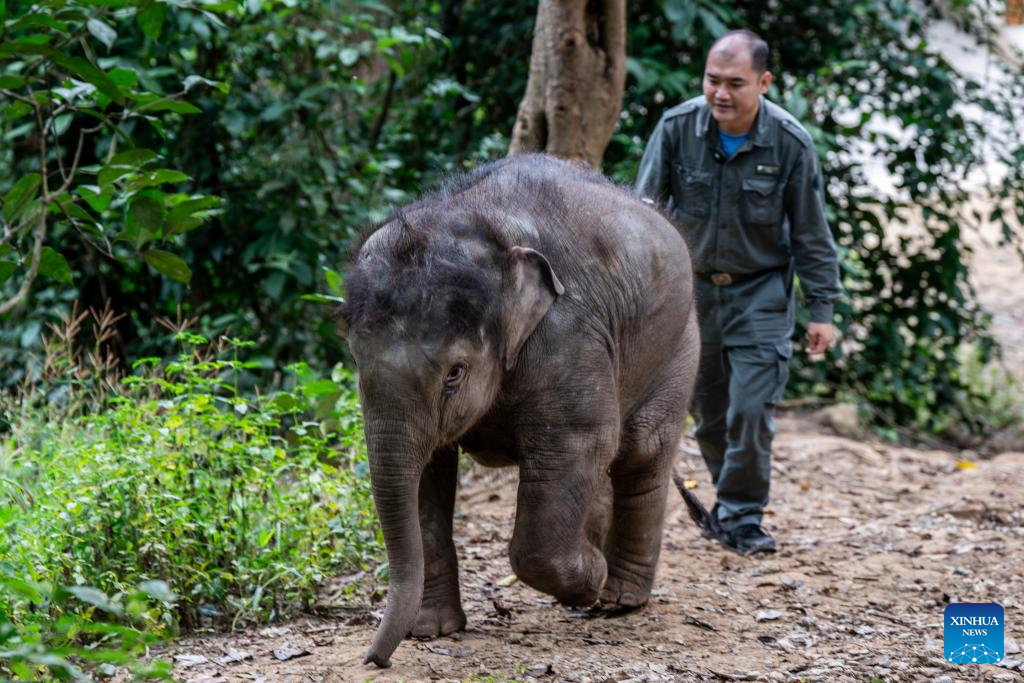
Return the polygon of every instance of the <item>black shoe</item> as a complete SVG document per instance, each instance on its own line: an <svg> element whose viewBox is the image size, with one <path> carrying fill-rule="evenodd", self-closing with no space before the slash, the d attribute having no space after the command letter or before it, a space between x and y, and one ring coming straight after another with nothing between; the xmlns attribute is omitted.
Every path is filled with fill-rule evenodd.
<svg viewBox="0 0 1024 683"><path fill-rule="evenodd" d="M728 548L743 556L759 553L772 553L776 551L776 544L773 538L757 524L744 524L730 531L721 530L719 539L723 546Z"/></svg>

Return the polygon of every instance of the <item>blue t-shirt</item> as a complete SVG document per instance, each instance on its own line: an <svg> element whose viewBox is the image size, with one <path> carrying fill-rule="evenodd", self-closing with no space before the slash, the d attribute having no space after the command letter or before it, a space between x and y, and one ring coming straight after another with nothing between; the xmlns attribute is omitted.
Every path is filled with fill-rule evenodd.
<svg viewBox="0 0 1024 683"><path fill-rule="evenodd" d="M749 133L734 136L718 130L723 150L726 154L727 158L731 158L747 139L749 137Z"/></svg>

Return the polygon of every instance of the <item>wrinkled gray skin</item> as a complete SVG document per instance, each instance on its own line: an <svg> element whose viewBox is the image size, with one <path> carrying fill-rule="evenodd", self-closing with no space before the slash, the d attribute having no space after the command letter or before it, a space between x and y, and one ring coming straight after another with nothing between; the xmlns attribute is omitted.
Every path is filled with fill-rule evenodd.
<svg viewBox="0 0 1024 683"><path fill-rule="evenodd" d="M360 248L348 276L349 299L341 312L358 369L373 489L391 567L387 609L365 660L383 668L404 636L433 637L462 629L467 621L461 606L452 524L459 447L485 466L519 466L517 514L509 551L512 569L523 582L572 606L636 607L647 602L655 576L670 468L691 395L700 351L689 254L679 233L658 211L594 173L541 155L519 155L488 165L397 214L369 236Z"/></svg>

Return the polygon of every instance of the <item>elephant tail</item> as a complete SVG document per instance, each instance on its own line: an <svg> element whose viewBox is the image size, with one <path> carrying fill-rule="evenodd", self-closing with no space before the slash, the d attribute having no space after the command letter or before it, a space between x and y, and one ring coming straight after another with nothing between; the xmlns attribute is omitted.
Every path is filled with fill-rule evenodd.
<svg viewBox="0 0 1024 683"><path fill-rule="evenodd" d="M674 467L672 473L672 478L686 505L688 513L705 538L711 538L717 535L717 522L697 497L686 487L684 479Z"/></svg>

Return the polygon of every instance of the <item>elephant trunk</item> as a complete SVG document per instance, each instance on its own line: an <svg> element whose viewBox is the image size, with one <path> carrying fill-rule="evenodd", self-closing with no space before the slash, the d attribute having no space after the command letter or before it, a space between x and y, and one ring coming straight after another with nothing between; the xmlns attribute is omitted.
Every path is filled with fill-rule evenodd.
<svg viewBox="0 0 1024 683"><path fill-rule="evenodd" d="M401 641L411 630L422 600L424 577L424 557L420 523L418 498L420 479L429 454L421 447L409 446L409 440L398 438L375 438L368 433L368 451L373 494L385 542L389 564L389 585L385 613L364 661L382 668L390 667L390 657Z"/></svg>

